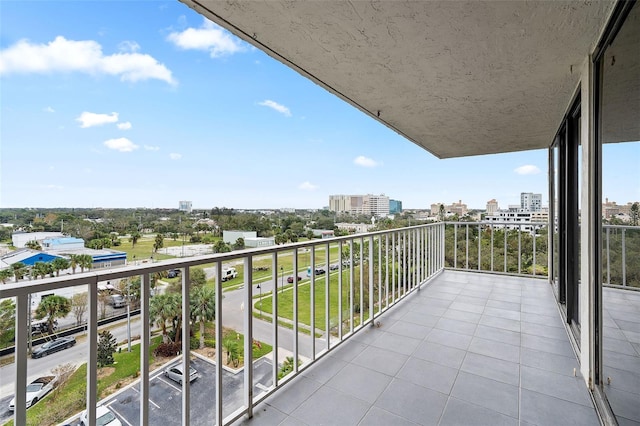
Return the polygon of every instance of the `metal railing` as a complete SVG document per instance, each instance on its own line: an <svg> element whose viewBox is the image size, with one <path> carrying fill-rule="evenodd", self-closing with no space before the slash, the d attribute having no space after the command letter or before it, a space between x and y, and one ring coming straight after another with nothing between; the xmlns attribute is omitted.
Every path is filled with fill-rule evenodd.
<svg viewBox="0 0 640 426"><path fill-rule="evenodd" d="M445 267L460 270L475 271L544 277L548 275L547 234L548 224L543 222L506 222L485 221L481 222L446 222L445 243L446 247L445 256Z"/></svg>
<svg viewBox="0 0 640 426"><path fill-rule="evenodd" d="M190 272L194 267L211 266L217 278L222 276L223 266L234 265L241 274L239 293L243 304L240 332L244 335L244 359L242 399L230 408L222 403L227 391L223 382L223 330L237 313L222 297L229 282L215 281L215 384L214 411L211 415L219 425L232 423L244 415L251 417L256 404L365 326L374 325L377 317L443 270L445 265L445 226L442 222L399 229L243 251L178 259L61 277L0 285L0 299L14 298L16 305L15 409L14 420L16 425L26 425L25 391L27 383L28 300L29 294L44 291L51 292L73 286L86 286L88 292L86 404L88 422L95 425L98 381L97 368L98 314L98 283L140 276L141 355L150 353L151 298L150 286L152 275L172 269L181 269L182 321L182 367L185 372L190 369ZM254 293L260 283L260 319L267 302L271 302L270 336L264 340L273 347L270 385L255 393L253 347L257 322ZM149 356L140 356L139 401L139 418L132 421L143 425L149 424L150 378ZM189 424L191 412L191 398L189 382L184 380L181 388L182 408L182 424ZM280 376L279 354L288 352L293 354L293 371L284 377ZM268 264L271 273L254 273L254 266ZM285 266L293 277L292 284L284 286ZM296 276L307 271L309 275L298 282ZM291 316L287 310L290 297L292 305ZM270 284L271 292L263 296L263 289L268 290ZM308 360L298 365L299 357ZM224 297L230 299L232 293L226 292ZM282 339L289 332L291 338Z"/></svg>
<svg viewBox="0 0 640 426"><path fill-rule="evenodd" d="M622 286L623 287L640 289L640 226L607 225L603 225L603 243L602 250L603 284L616 287Z"/></svg>

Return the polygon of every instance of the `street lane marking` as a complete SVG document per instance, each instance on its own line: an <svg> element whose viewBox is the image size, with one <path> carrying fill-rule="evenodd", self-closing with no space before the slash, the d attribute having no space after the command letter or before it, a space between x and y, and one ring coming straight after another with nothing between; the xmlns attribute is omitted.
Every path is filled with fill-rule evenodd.
<svg viewBox="0 0 640 426"><path fill-rule="evenodd" d="M163 376L161 378L159 375L158 379L159 379L166 384L172 387L176 390L180 392L182 391L182 388L181 388L177 386L170 382L174 382L172 380L170 381Z"/></svg>
<svg viewBox="0 0 640 426"><path fill-rule="evenodd" d="M152 404L157 408L160 409L160 406L155 403L149 398L148 401ZM135 392L140 393L139 390L134 387L131 388L135 391Z"/></svg>

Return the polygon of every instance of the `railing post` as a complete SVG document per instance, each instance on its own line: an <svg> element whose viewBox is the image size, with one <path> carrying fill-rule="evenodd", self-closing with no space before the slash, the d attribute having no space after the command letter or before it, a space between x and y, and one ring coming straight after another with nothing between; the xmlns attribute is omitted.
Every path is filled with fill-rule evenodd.
<svg viewBox="0 0 640 426"><path fill-rule="evenodd" d="M350 333L353 333L354 329L354 308L355 300L354 285L355 275L354 268L353 243L353 239L349 239L349 245L350 249L349 251L350 255L349 268L349 301L350 329Z"/></svg>
<svg viewBox="0 0 640 426"><path fill-rule="evenodd" d="M87 407L87 419L90 424L96 424L97 381L97 347L98 335L97 328L98 308L97 277L96 276L88 286L89 305L88 312L88 335L87 339L88 343L87 382L87 387L86 391L87 399L86 403Z"/></svg>
<svg viewBox="0 0 640 426"><path fill-rule="evenodd" d="M327 269L325 279L325 325L326 347L326 351L330 350L330 339L331 335L330 328L331 324L330 323L331 315L330 306L330 270L331 272L330 264L331 266L330 257L330 245L331 244L327 243L325 248L326 256L326 267Z"/></svg>
<svg viewBox="0 0 640 426"><path fill-rule="evenodd" d="M15 359L16 381L14 385L14 395L15 399L14 412L14 425L26 425L26 397L27 375L27 348L28 336L32 333L27 328L28 324L27 321L29 314L30 308L28 304L29 300L29 295L20 294L16 298L16 304L15 309L16 313L15 322Z"/></svg>
<svg viewBox="0 0 640 426"><path fill-rule="evenodd" d="M382 255L382 236L378 236L378 313L382 313Z"/></svg>
<svg viewBox="0 0 640 426"><path fill-rule="evenodd" d="M279 351L278 332L278 293L277 289L278 267L278 253L274 252L272 255L272 275L274 284L272 291L272 337L273 341L272 372L272 379L274 388L278 388L278 355ZM281 280L283 280L282 273L281 274Z"/></svg>
<svg viewBox="0 0 640 426"><path fill-rule="evenodd" d="M141 328L142 326L140 349L140 402L140 425L149 425L149 365L150 339L150 316L149 312L150 302L150 277L149 273L144 273L141 277Z"/></svg>
<svg viewBox="0 0 640 426"><path fill-rule="evenodd" d="M391 274L392 280L392 303L395 303L396 297L396 241L396 232L392 233L392 270Z"/></svg>
<svg viewBox="0 0 640 426"><path fill-rule="evenodd" d="M244 304L245 308L244 313L244 334L245 338L244 343L244 391L246 414L248 418L253 418L253 356L252 352L253 340L253 299L252 256L246 256L244 264ZM294 361L294 365L298 363Z"/></svg>
<svg viewBox="0 0 640 426"><path fill-rule="evenodd" d="M468 222L465 226L465 239L466 237L465 246L466 255L465 258L465 269L468 270L469 268L469 225Z"/></svg>
<svg viewBox="0 0 640 426"><path fill-rule="evenodd" d="M343 243L341 240L338 245L339 257L339 266L338 270L339 274L338 279L338 341L341 342L343 334L343 263L342 259L343 249Z"/></svg>
<svg viewBox="0 0 640 426"><path fill-rule="evenodd" d="M385 308L389 308L389 261L388 263L389 257L389 235L387 232L385 235Z"/></svg>
<svg viewBox="0 0 640 426"><path fill-rule="evenodd" d="M293 344L293 354L294 362L293 369L294 373L298 373L298 364L299 350L298 343L299 339L298 328L298 249L294 247L293 256L293 268L294 272L293 279Z"/></svg>
<svg viewBox="0 0 640 426"><path fill-rule="evenodd" d="M369 291L369 320L372 326L374 323L374 261L374 239L372 235L369 238L369 257L368 261L369 271L369 285L368 283Z"/></svg>
<svg viewBox="0 0 640 426"><path fill-rule="evenodd" d="M507 242L507 235L508 229L506 225L505 225L503 229L504 231L504 244L503 248L504 254L504 271L506 274L507 270L508 249Z"/></svg>
<svg viewBox="0 0 640 426"><path fill-rule="evenodd" d="M625 286L627 285L626 280L626 241L625 237L626 233L626 228L623 228L622 231L622 257L621 261L622 267L622 285Z"/></svg>
<svg viewBox="0 0 640 426"><path fill-rule="evenodd" d="M520 223L518 226L518 274L521 274L521 240L522 230L522 226Z"/></svg>
<svg viewBox="0 0 640 426"><path fill-rule="evenodd" d="M610 265L611 261L610 256L610 229L608 226L606 229L606 245L607 265L607 284L611 284L610 275Z"/></svg>
<svg viewBox="0 0 640 426"><path fill-rule="evenodd" d="M482 224L478 223L478 267L478 271L481 271L481 238L482 234L481 229L481 225Z"/></svg>
<svg viewBox="0 0 640 426"><path fill-rule="evenodd" d="M190 318L190 267L185 267L182 276L182 332L182 366L183 370L182 391L182 425L190 425Z"/></svg>
<svg viewBox="0 0 640 426"><path fill-rule="evenodd" d="M216 373L215 380L215 396L216 424L219 426L223 425L223 382L222 378L223 374L223 357L222 359L223 351L222 343L223 339L223 326L222 283L221 279L222 275L222 261L217 261L215 266L216 268L216 290L215 294L216 306L215 332L216 338L215 344L216 352L215 356L216 362L215 369ZM277 316L274 310L274 315L277 324ZM273 361L277 366L277 359Z"/></svg>
<svg viewBox="0 0 640 426"><path fill-rule="evenodd" d="M488 225L490 226L491 240L490 245L491 243L490 256L491 270L493 273L494 269L494 231L493 224Z"/></svg>
<svg viewBox="0 0 640 426"><path fill-rule="evenodd" d="M311 270L310 285L310 315L311 343L311 360L314 361L316 354L315 323L315 271L316 267L315 258L315 246L312 246L307 249L310 250L310 266ZM329 274L328 270L324 274ZM325 267L328 269L328 265Z"/></svg>
<svg viewBox="0 0 640 426"><path fill-rule="evenodd" d="M453 268L456 269L457 269L457 233L458 224L456 223L454 223L454 249L453 247L454 257Z"/></svg>
<svg viewBox="0 0 640 426"><path fill-rule="evenodd" d="M532 226L533 230L533 274L534 278L536 275L536 271L537 267L536 262L536 240L537 230L535 225Z"/></svg>

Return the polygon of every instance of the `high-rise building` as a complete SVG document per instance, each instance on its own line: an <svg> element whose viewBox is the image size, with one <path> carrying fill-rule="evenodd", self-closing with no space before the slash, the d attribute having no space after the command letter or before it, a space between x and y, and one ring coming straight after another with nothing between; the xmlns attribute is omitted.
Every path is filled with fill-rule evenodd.
<svg viewBox="0 0 640 426"><path fill-rule="evenodd" d="M179 201L179 210L187 213L191 213L192 209L192 202L190 201Z"/></svg>
<svg viewBox="0 0 640 426"><path fill-rule="evenodd" d="M540 211L542 207L542 194L527 193L523 192L521 195L521 201L520 208L525 211Z"/></svg>
<svg viewBox="0 0 640 426"><path fill-rule="evenodd" d="M458 201L460 202L456 203L455 202L448 206L446 206L447 210L452 213L458 215L458 217L462 217L466 214L468 209L466 204L463 204L461 200Z"/></svg>
<svg viewBox="0 0 640 426"><path fill-rule="evenodd" d="M390 198L389 203L389 213L392 214L397 214L402 213L402 201L396 200L391 200Z"/></svg>
<svg viewBox="0 0 640 426"><path fill-rule="evenodd" d="M497 201L495 199L491 199L491 200L487 202L486 207L486 213L487 215L491 215L500 209Z"/></svg>
<svg viewBox="0 0 640 426"><path fill-rule="evenodd" d="M369 194L365 195L330 195L329 200L329 210L339 213L348 213L354 215L365 214L363 215L385 216L389 214L389 197L384 195L376 195Z"/></svg>

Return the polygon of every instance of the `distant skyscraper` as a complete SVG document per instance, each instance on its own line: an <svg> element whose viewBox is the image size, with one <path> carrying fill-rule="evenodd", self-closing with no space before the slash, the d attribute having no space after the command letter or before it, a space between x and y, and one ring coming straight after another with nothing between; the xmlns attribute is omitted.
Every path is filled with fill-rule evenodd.
<svg viewBox="0 0 640 426"><path fill-rule="evenodd" d="M389 214L389 197L383 194L378 196L379 195L366 194L368 195L330 195L329 200L329 210L340 213L347 213L355 215L362 214L380 216L385 216Z"/></svg>
<svg viewBox="0 0 640 426"><path fill-rule="evenodd" d="M397 214L402 213L402 201L396 200L391 200L390 198L389 203L389 213L392 214Z"/></svg>
<svg viewBox="0 0 640 426"><path fill-rule="evenodd" d="M190 201L179 201L179 210L187 213L191 213L192 209L192 202Z"/></svg>
<svg viewBox="0 0 640 426"><path fill-rule="evenodd" d="M486 205L486 213L487 215L491 215L497 211L499 210L498 202L495 199L489 200Z"/></svg>
<svg viewBox="0 0 640 426"><path fill-rule="evenodd" d="M527 211L540 211L542 207L542 194L526 193L522 192L521 195L521 202L520 209Z"/></svg>

